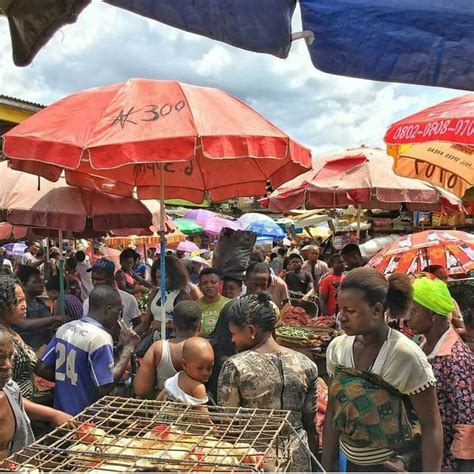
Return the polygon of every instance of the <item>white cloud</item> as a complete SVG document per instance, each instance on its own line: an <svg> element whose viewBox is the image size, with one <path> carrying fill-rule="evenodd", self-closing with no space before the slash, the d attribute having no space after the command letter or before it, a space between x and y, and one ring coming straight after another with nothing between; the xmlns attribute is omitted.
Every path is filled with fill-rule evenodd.
<svg viewBox="0 0 474 474"><path fill-rule="evenodd" d="M382 146L385 129L391 123L420 109L463 93L453 90L376 82L329 75L313 68L304 40L295 42L286 60L242 50L195 35L184 32L100 2L94 2L83 11L76 24L64 26L40 52L28 68L18 68L13 65L7 21L0 16L0 93L36 102L47 104L77 90L123 81L134 76L159 79L174 79L190 83L221 88L248 103L295 138L319 154L364 144L371 146ZM301 28L297 14L293 25L296 32Z"/></svg>
<svg viewBox="0 0 474 474"><path fill-rule="evenodd" d="M232 64L232 58L229 52L222 46L217 44L210 49L200 60L194 61L191 63L194 70L199 76L209 77L220 76L222 72Z"/></svg>

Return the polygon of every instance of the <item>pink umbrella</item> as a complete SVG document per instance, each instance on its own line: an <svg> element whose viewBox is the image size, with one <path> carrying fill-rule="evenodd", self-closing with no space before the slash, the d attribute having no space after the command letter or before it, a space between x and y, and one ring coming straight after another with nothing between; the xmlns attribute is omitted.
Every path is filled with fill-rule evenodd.
<svg viewBox="0 0 474 474"><path fill-rule="evenodd" d="M223 228L229 228L233 230L242 230L241 225L236 221L234 221L220 217L215 217L201 224L205 232L209 234L216 235L220 233Z"/></svg>
<svg viewBox="0 0 474 474"><path fill-rule="evenodd" d="M190 253L194 251L198 251L199 247L195 244L189 240L185 240L185 241L180 242L177 247L178 252L179 251L186 252Z"/></svg>
<svg viewBox="0 0 474 474"><path fill-rule="evenodd" d="M430 211L442 211L446 213L462 213L464 209L460 199L448 192L431 184L418 180L399 177L392 171L393 161L383 150L363 147L316 158L313 169L289 181L278 188L269 196L259 201L275 212L281 212L304 206L308 209L325 208L343 208L349 205L360 205L362 208L396 210L403 204L411 211L423 210Z"/></svg>
<svg viewBox="0 0 474 474"><path fill-rule="evenodd" d="M201 224L206 222L211 219L213 219L220 216L215 213L211 211L203 209L193 209L188 211L184 214L183 218L195 221L196 222L201 225Z"/></svg>

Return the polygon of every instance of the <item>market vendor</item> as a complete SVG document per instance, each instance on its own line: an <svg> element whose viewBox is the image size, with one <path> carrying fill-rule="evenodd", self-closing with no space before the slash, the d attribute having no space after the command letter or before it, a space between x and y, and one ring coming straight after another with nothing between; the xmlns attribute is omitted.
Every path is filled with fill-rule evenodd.
<svg viewBox="0 0 474 474"><path fill-rule="evenodd" d="M422 348L432 366L436 381L438 400L443 426L444 440L443 471L470 472L474 471L474 415L472 411L474 406L473 381L474 356L453 327L449 323L448 318L454 307L453 301L445 283L439 279L432 279L423 277L413 280L413 302L408 315L408 324L415 334L423 334L426 339Z"/></svg>
<svg viewBox="0 0 474 474"><path fill-rule="evenodd" d="M119 289L133 295L140 293L147 292L153 287L152 284L139 275L134 269L140 257L138 253L131 248L127 248L120 253L120 269L115 274L115 280Z"/></svg>
<svg viewBox="0 0 474 474"><path fill-rule="evenodd" d="M307 444L315 456L317 452L317 437L315 423L318 372L315 363L300 353L279 345L273 337L276 320L276 310L267 294L261 293L241 297L230 302L224 308L227 314L228 327L232 335L232 341L239 353L225 361L220 372L218 387L218 402L219 406L268 409L289 410L291 414L290 422L297 434L289 433L292 459L289 471L311 472L311 464Z"/></svg>
<svg viewBox="0 0 474 474"><path fill-rule="evenodd" d="M30 424L30 420L51 422L54 426L59 426L71 419L70 415L48 407L34 403L22 397L19 386L12 379L13 357L14 353L13 336L0 326L0 419L2 423L0 434L0 461L34 442L34 435Z"/></svg>
<svg viewBox="0 0 474 474"><path fill-rule="evenodd" d="M214 330L218 320L220 311L229 300L221 294L223 286L221 275L214 268L205 268L200 272L199 279L199 287L203 294L203 296L197 301L202 313L202 320L200 336L203 337L208 337L210 333Z"/></svg>
<svg viewBox="0 0 474 474"><path fill-rule="evenodd" d="M308 271L312 276L314 286L316 296L319 292L319 286L321 281L323 277L329 273L329 268L328 264L320 259L320 250L319 246L315 245L310 245L307 251L307 261L303 264L302 269L304 271Z"/></svg>
<svg viewBox="0 0 474 474"><path fill-rule="evenodd" d="M343 278L344 266L344 260L340 254L332 254L328 261L328 264L331 270L329 274L326 275L320 280L319 291L321 310L321 315L333 316L337 314L337 297L338 289Z"/></svg>
<svg viewBox="0 0 474 474"><path fill-rule="evenodd" d="M290 271L286 272L285 281L291 296L297 298L307 298L315 292L315 288L312 276L310 272L302 269L303 263L303 258L297 254L291 254L289 264Z"/></svg>
<svg viewBox="0 0 474 474"><path fill-rule="evenodd" d="M327 370L332 379L329 389L329 402L326 414L322 462L327 471L335 471L338 448L347 456L347 471L375 471L404 470L440 471L441 465L443 440L442 427L437 400L433 371L423 351L412 341L386 324L385 313L388 309L394 317L407 312L411 299L411 282L407 275L394 274L388 280L374 269L358 268L349 272L341 282L338 295L339 319L345 334L335 338L327 348ZM417 456L421 452L421 465L417 461Z"/></svg>

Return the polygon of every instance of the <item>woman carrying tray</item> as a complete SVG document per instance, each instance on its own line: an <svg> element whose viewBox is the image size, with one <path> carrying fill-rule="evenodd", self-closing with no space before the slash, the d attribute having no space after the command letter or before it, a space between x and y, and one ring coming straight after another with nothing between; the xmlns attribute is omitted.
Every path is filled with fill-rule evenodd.
<svg viewBox="0 0 474 474"><path fill-rule="evenodd" d="M291 455L290 471L311 471L311 464L306 439L312 452L316 454L318 447L315 422L317 395L317 367L311 360L302 354L282 346L274 340L273 335L276 319L276 311L267 293L249 295L233 300L226 305L226 311L233 343L239 353L229 358L223 365L219 376L218 393L218 404L222 406L269 409L291 410L291 423L295 431L289 434L289 448Z"/></svg>

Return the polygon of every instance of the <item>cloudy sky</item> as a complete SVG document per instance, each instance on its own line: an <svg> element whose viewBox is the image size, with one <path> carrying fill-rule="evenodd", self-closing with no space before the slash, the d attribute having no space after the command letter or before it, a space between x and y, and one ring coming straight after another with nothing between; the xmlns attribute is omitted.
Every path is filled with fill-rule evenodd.
<svg viewBox="0 0 474 474"><path fill-rule="evenodd" d="M99 2L93 2L80 16L76 23L62 28L27 68L16 68L11 58L11 47L6 18L0 17L0 94L7 95L46 105L77 90L123 81L133 77L161 79L174 79L189 83L222 88L248 103L299 141L313 149L315 155L361 145L382 146L385 128L391 123L420 109L463 93L455 90L383 83L329 75L317 70L312 66L306 46L302 41L295 42L287 60L240 50L224 44L178 30ZM300 23L296 13L294 31L299 31Z"/></svg>

